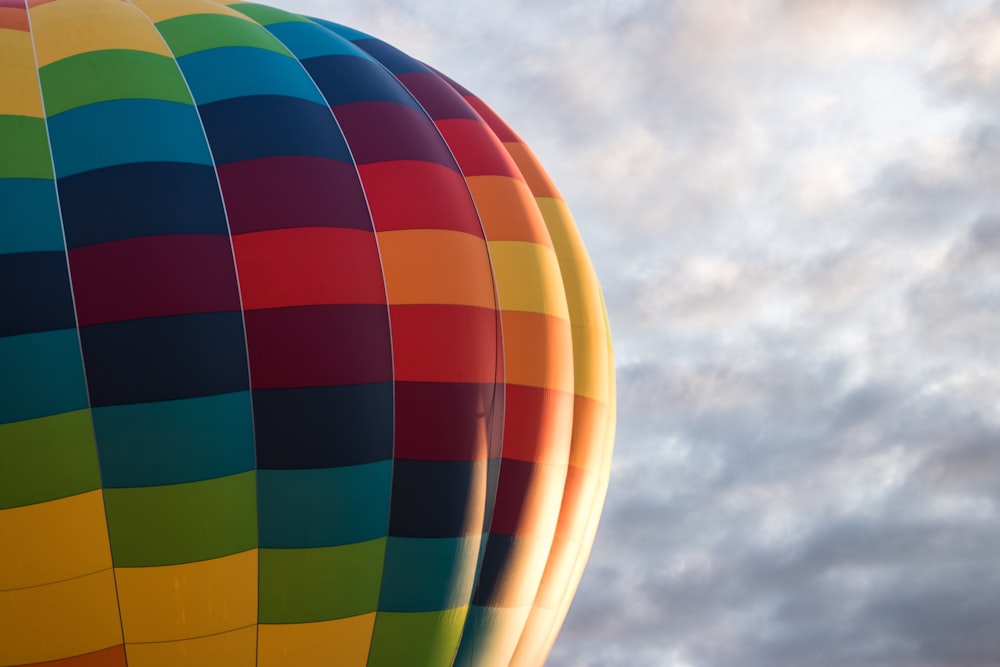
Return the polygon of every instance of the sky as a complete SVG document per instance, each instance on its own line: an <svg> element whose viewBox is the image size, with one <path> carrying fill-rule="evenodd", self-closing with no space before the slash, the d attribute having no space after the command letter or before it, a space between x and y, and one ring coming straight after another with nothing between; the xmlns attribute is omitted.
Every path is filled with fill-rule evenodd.
<svg viewBox="0 0 1000 667"><path fill-rule="evenodd" d="M616 452L606 509L588 569L548 666L571 667L994 667L1000 663L1000 374L1000 181L1000 3L969 0L469 0L273 0L269 3L344 23L383 39L455 78L495 108L537 152L574 212L606 294L616 353L619 406Z"/></svg>

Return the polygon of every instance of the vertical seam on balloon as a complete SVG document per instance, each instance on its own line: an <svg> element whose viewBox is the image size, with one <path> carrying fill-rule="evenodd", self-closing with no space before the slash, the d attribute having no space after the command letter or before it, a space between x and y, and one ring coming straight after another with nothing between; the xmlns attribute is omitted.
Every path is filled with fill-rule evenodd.
<svg viewBox="0 0 1000 667"><path fill-rule="evenodd" d="M104 521L107 534L108 554L111 560L111 569L115 590L115 601L118 614L122 651L125 661L125 667L128 666L123 618L117 580L117 575L111 541L111 533L104 490L103 473L100 464L100 450L98 442L85 360L69 254L69 249L59 191L59 184L49 126L49 117L46 109L44 89L42 83L34 31L32 26L31 9L28 0L24 0L24 4L34 61L47 144L52 172L53 186L60 225L70 293L85 391L87 399L87 408L98 466L97 472L100 486L102 505L104 509Z"/></svg>
<svg viewBox="0 0 1000 667"><path fill-rule="evenodd" d="M169 53L188 94L211 160L212 171L215 179L226 224L234 275L240 307L240 313L247 364L247 392L250 405L250 423L253 448L254 510L257 538L257 585L254 653L255 657L254 666L258 663L260 612L260 521L258 505L259 486L257 464L257 451L255 418L253 406L253 390L244 304L231 227L223 190L218 172L218 166L201 116L199 107L182 68L172 48L155 23L144 11L130 0L125 0L146 20L156 33Z"/></svg>
<svg viewBox="0 0 1000 667"><path fill-rule="evenodd" d="M497 484L502 465L503 431L506 406L506 352L503 342L503 325L495 269L482 217L468 183L468 178L462 170L454 153L431 116L406 86L379 60L369 54L370 58L378 64L397 83L429 121L451 157L457 171L461 176L480 227L490 269L494 300L494 310L497 327L497 343L504 368L504 411L500 417L500 451L497 461ZM484 511L482 535L473 581L469 594L466 619L463 624L467 623L468 615L475 612L473 603L478 586L493 515L486 516ZM491 417L495 414L497 399L497 366L494 360L493 399L490 410ZM457 657L462 641L460 633L452 659L452 664ZM485 473L489 484L489 473L490 453L488 447ZM498 488L494 490L494 501L491 509L495 511ZM419 64L426 67L423 63L414 59Z"/></svg>
<svg viewBox="0 0 1000 667"><path fill-rule="evenodd" d="M359 184L368 214L379 263L385 297L385 309L389 340L389 350L391 374L392 406L392 453L389 463L390 472L389 485L388 514L386 518L385 541L382 564L382 575L379 581L379 593L373 613L372 632L369 642L366 664L370 662L372 648L374 644L376 623L379 609L389 543L389 529L391 522L391 501L395 463L396 435L396 377L392 330L392 317L385 271L379 239L368 197L360 171L349 142L329 101L299 57L272 31L266 26L260 26L288 50L322 99L343 141ZM314 25L326 31L337 40L350 44L351 43L310 18L288 13L298 18L305 18Z"/></svg>

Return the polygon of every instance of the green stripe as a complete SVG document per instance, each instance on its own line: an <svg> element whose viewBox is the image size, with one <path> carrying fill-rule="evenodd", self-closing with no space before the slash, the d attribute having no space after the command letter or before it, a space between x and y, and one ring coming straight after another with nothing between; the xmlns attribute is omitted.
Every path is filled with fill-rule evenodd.
<svg viewBox="0 0 1000 667"><path fill-rule="evenodd" d="M27 505L75 495L100 488L101 484L96 451L89 412L85 409L57 415L0 425L0 509Z"/></svg>
<svg viewBox="0 0 1000 667"><path fill-rule="evenodd" d="M294 623L319 621L350 617L375 611L378 603L385 547L385 538L345 546L309 549L260 549L259 621L263 623Z"/></svg>
<svg viewBox="0 0 1000 667"><path fill-rule="evenodd" d="M377 613L368 667L396 667L403 665L426 667L451 667L456 654L458 643L463 629L468 608L461 608L439 612L405 613L381 612Z"/></svg>
<svg viewBox="0 0 1000 667"><path fill-rule="evenodd" d="M279 23L297 22L312 23L309 19L300 15L291 13L280 9L259 4L245 4L235 5L230 8L243 14L263 26Z"/></svg>
<svg viewBox="0 0 1000 667"><path fill-rule="evenodd" d="M200 561L246 551L257 546L255 483L255 472L251 472L210 480L167 486L104 490L113 560L115 565L121 567L156 566Z"/></svg>
<svg viewBox="0 0 1000 667"><path fill-rule="evenodd" d="M52 166L44 119L24 116L0 115L0 178L26 178L53 179Z"/></svg>
<svg viewBox="0 0 1000 667"><path fill-rule="evenodd" d="M50 117L62 112L88 104L121 99L151 99L193 104L174 59L157 54L132 50L104 50L85 53L55 62L40 69L40 77L44 94L46 114Z"/></svg>
<svg viewBox="0 0 1000 667"><path fill-rule="evenodd" d="M160 22L156 26L176 57L212 48L232 46L249 46L273 51L288 56L292 55L279 41L259 25L231 16L207 14L176 17Z"/></svg>

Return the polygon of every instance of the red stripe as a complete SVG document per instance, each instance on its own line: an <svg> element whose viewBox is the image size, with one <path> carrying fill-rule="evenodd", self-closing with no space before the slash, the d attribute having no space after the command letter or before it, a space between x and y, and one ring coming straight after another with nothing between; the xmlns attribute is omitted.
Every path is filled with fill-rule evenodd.
<svg viewBox="0 0 1000 667"><path fill-rule="evenodd" d="M461 170L466 176L493 175L507 176L524 181L520 171L498 138L483 122L465 119L438 120L437 125L455 156Z"/></svg>
<svg viewBox="0 0 1000 667"><path fill-rule="evenodd" d="M319 226L372 230L372 225L358 175L353 165L324 158L301 156L279 156L230 163L217 167L230 225L233 234L281 228Z"/></svg>
<svg viewBox="0 0 1000 667"><path fill-rule="evenodd" d="M88 654L40 663L31 663L30 667L127 667L124 645L119 645Z"/></svg>
<svg viewBox="0 0 1000 667"><path fill-rule="evenodd" d="M497 377L497 325L498 313L494 310L469 306L443 305L395 305L390 307L395 374L398 381L468 382L493 383Z"/></svg>
<svg viewBox="0 0 1000 667"><path fill-rule="evenodd" d="M240 305L229 237L215 235L174 235L136 238L88 246L70 251L69 256L79 322L81 326L101 323L170 315L240 310Z"/></svg>
<svg viewBox="0 0 1000 667"><path fill-rule="evenodd" d="M417 161L395 161L361 166L359 168L377 232L406 229L447 229L465 232L483 237L482 227L463 176L457 172L437 164Z"/></svg>
<svg viewBox="0 0 1000 667"><path fill-rule="evenodd" d="M349 229L314 228L284 229L241 235L233 238L244 308L248 310L286 306L347 303L385 303L385 290L374 233Z"/></svg>

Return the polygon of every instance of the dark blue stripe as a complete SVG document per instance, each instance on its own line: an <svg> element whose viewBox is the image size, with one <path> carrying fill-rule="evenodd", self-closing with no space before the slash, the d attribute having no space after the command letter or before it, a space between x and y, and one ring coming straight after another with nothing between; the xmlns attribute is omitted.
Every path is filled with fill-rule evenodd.
<svg viewBox="0 0 1000 667"><path fill-rule="evenodd" d="M405 73L418 72L433 72L430 68L393 46L383 41L374 38L354 40L354 44L359 47L396 75Z"/></svg>
<svg viewBox="0 0 1000 667"><path fill-rule="evenodd" d="M294 155L323 157L351 163L350 155L343 138L328 108L299 98L279 96L256 96L223 100L199 107L206 132L217 164L221 164L263 157Z"/></svg>
<svg viewBox="0 0 1000 667"><path fill-rule="evenodd" d="M59 192L67 243L72 248L127 238L174 234L228 234L226 218L215 172L211 166L173 162L120 164L59 179Z"/></svg>
<svg viewBox="0 0 1000 667"><path fill-rule="evenodd" d="M83 327L80 331L92 405L101 406L169 400L243 391L249 388L242 316L240 312L223 312L142 319Z"/></svg>
<svg viewBox="0 0 1000 667"><path fill-rule="evenodd" d="M258 467L264 469L326 468L356 465L391 459L393 448L393 383L381 383L327 387L263 390L253 391L254 420Z"/></svg>
<svg viewBox="0 0 1000 667"><path fill-rule="evenodd" d="M374 61L353 56L334 55L311 58L301 61L326 98L331 107L357 102L376 101L394 102L415 108L419 107L405 88L380 65Z"/></svg>
<svg viewBox="0 0 1000 667"><path fill-rule="evenodd" d="M36 332L71 328L75 327L75 317L65 253L60 252L35 252L0 255L0 337L17 335Z"/></svg>
<svg viewBox="0 0 1000 667"><path fill-rule="evenodd" d="M394 461L389 534L393 536L433 538L455 537L482 532L481 514L484 497L479 497L477 490L485 491L486 462L422 461L398 460Z"/></svg>

